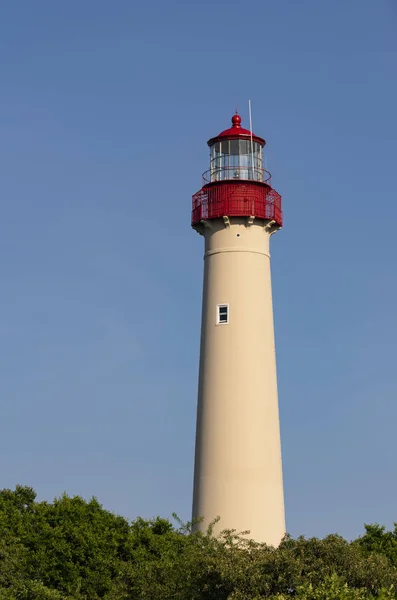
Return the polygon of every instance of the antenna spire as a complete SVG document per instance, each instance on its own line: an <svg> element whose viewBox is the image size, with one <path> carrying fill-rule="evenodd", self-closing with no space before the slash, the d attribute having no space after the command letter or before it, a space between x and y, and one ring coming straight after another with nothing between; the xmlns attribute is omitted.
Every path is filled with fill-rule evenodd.
<svg viewBox="0 0 397 600"><path fill-rule="evenodd" d="M250 124L251 144L251 152L252 172L252 177L253 181L255 179L254 174L254 161L253 142L253 136L252 119L251 100L248 101L249 105L249 120Z"/></svg>

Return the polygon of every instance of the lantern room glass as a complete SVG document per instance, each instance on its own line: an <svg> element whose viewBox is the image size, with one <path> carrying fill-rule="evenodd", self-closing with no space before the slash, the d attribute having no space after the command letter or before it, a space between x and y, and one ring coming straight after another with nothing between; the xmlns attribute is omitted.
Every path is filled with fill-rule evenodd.
<svg viewBox="0 0 397 600"><path fill-rule="evenodd" d="M264 174L262 164L262 146L257 142L246 139L227 139L213 144L210 151L211 181L236 180L234 179L245 180L264 181Z"/></svg>

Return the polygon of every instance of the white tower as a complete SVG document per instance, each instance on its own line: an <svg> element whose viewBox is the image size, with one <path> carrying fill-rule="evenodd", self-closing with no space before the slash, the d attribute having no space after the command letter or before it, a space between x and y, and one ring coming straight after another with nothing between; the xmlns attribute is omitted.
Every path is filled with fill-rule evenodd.
<svg viewBox="0 0 397 600"><path fill-rule="evenodd" d="M269 244L271 235L282 226L281 197L270 185L270 174L262 167L262 154L265 140L242 128L240 115L232 117L232 126L208 142L210 149L210 170L203 174L203 187L193 198L192 227L205 237L204 275L196 442L193 501L193 519L204 518L198 528L205 530L210 522L219 516L220 520L215 528L215 534L224 529L250 530L249 537L277 547L285 533L283 486L272 300Z"/></svg>

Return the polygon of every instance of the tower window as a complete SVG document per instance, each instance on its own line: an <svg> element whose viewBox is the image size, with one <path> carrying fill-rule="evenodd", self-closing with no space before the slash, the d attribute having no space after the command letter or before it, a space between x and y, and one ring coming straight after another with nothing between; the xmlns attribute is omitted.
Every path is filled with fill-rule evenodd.
<svg viewBox="0 0 397 600"><path fill-rule="evenodd" d="M217 324L228 324L229 320L229 306L225 304L221 304L223 305L218 305L217 310Z"/></svg>

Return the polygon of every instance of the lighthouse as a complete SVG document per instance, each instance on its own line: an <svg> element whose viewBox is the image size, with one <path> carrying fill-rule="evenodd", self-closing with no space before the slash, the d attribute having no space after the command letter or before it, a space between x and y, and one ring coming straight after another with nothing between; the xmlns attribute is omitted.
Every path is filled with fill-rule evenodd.
<svg viewBox="0 0 397 600"><path fill-rule="evenodd" d="M213 533L228 529L249 532L248 537L277 547L285 533L284 501L271 280L269 239L282 225L281 197L272 187L270 174L263 166L263 151L266 141L241 126L241 117L236 113L232 118L232 126L209 140L210 168L203 175L202 187L192 198L192 226L204 239L204 270L193 501L193 520L201 520L196 527L204 531L219 516Z"/></svg>

